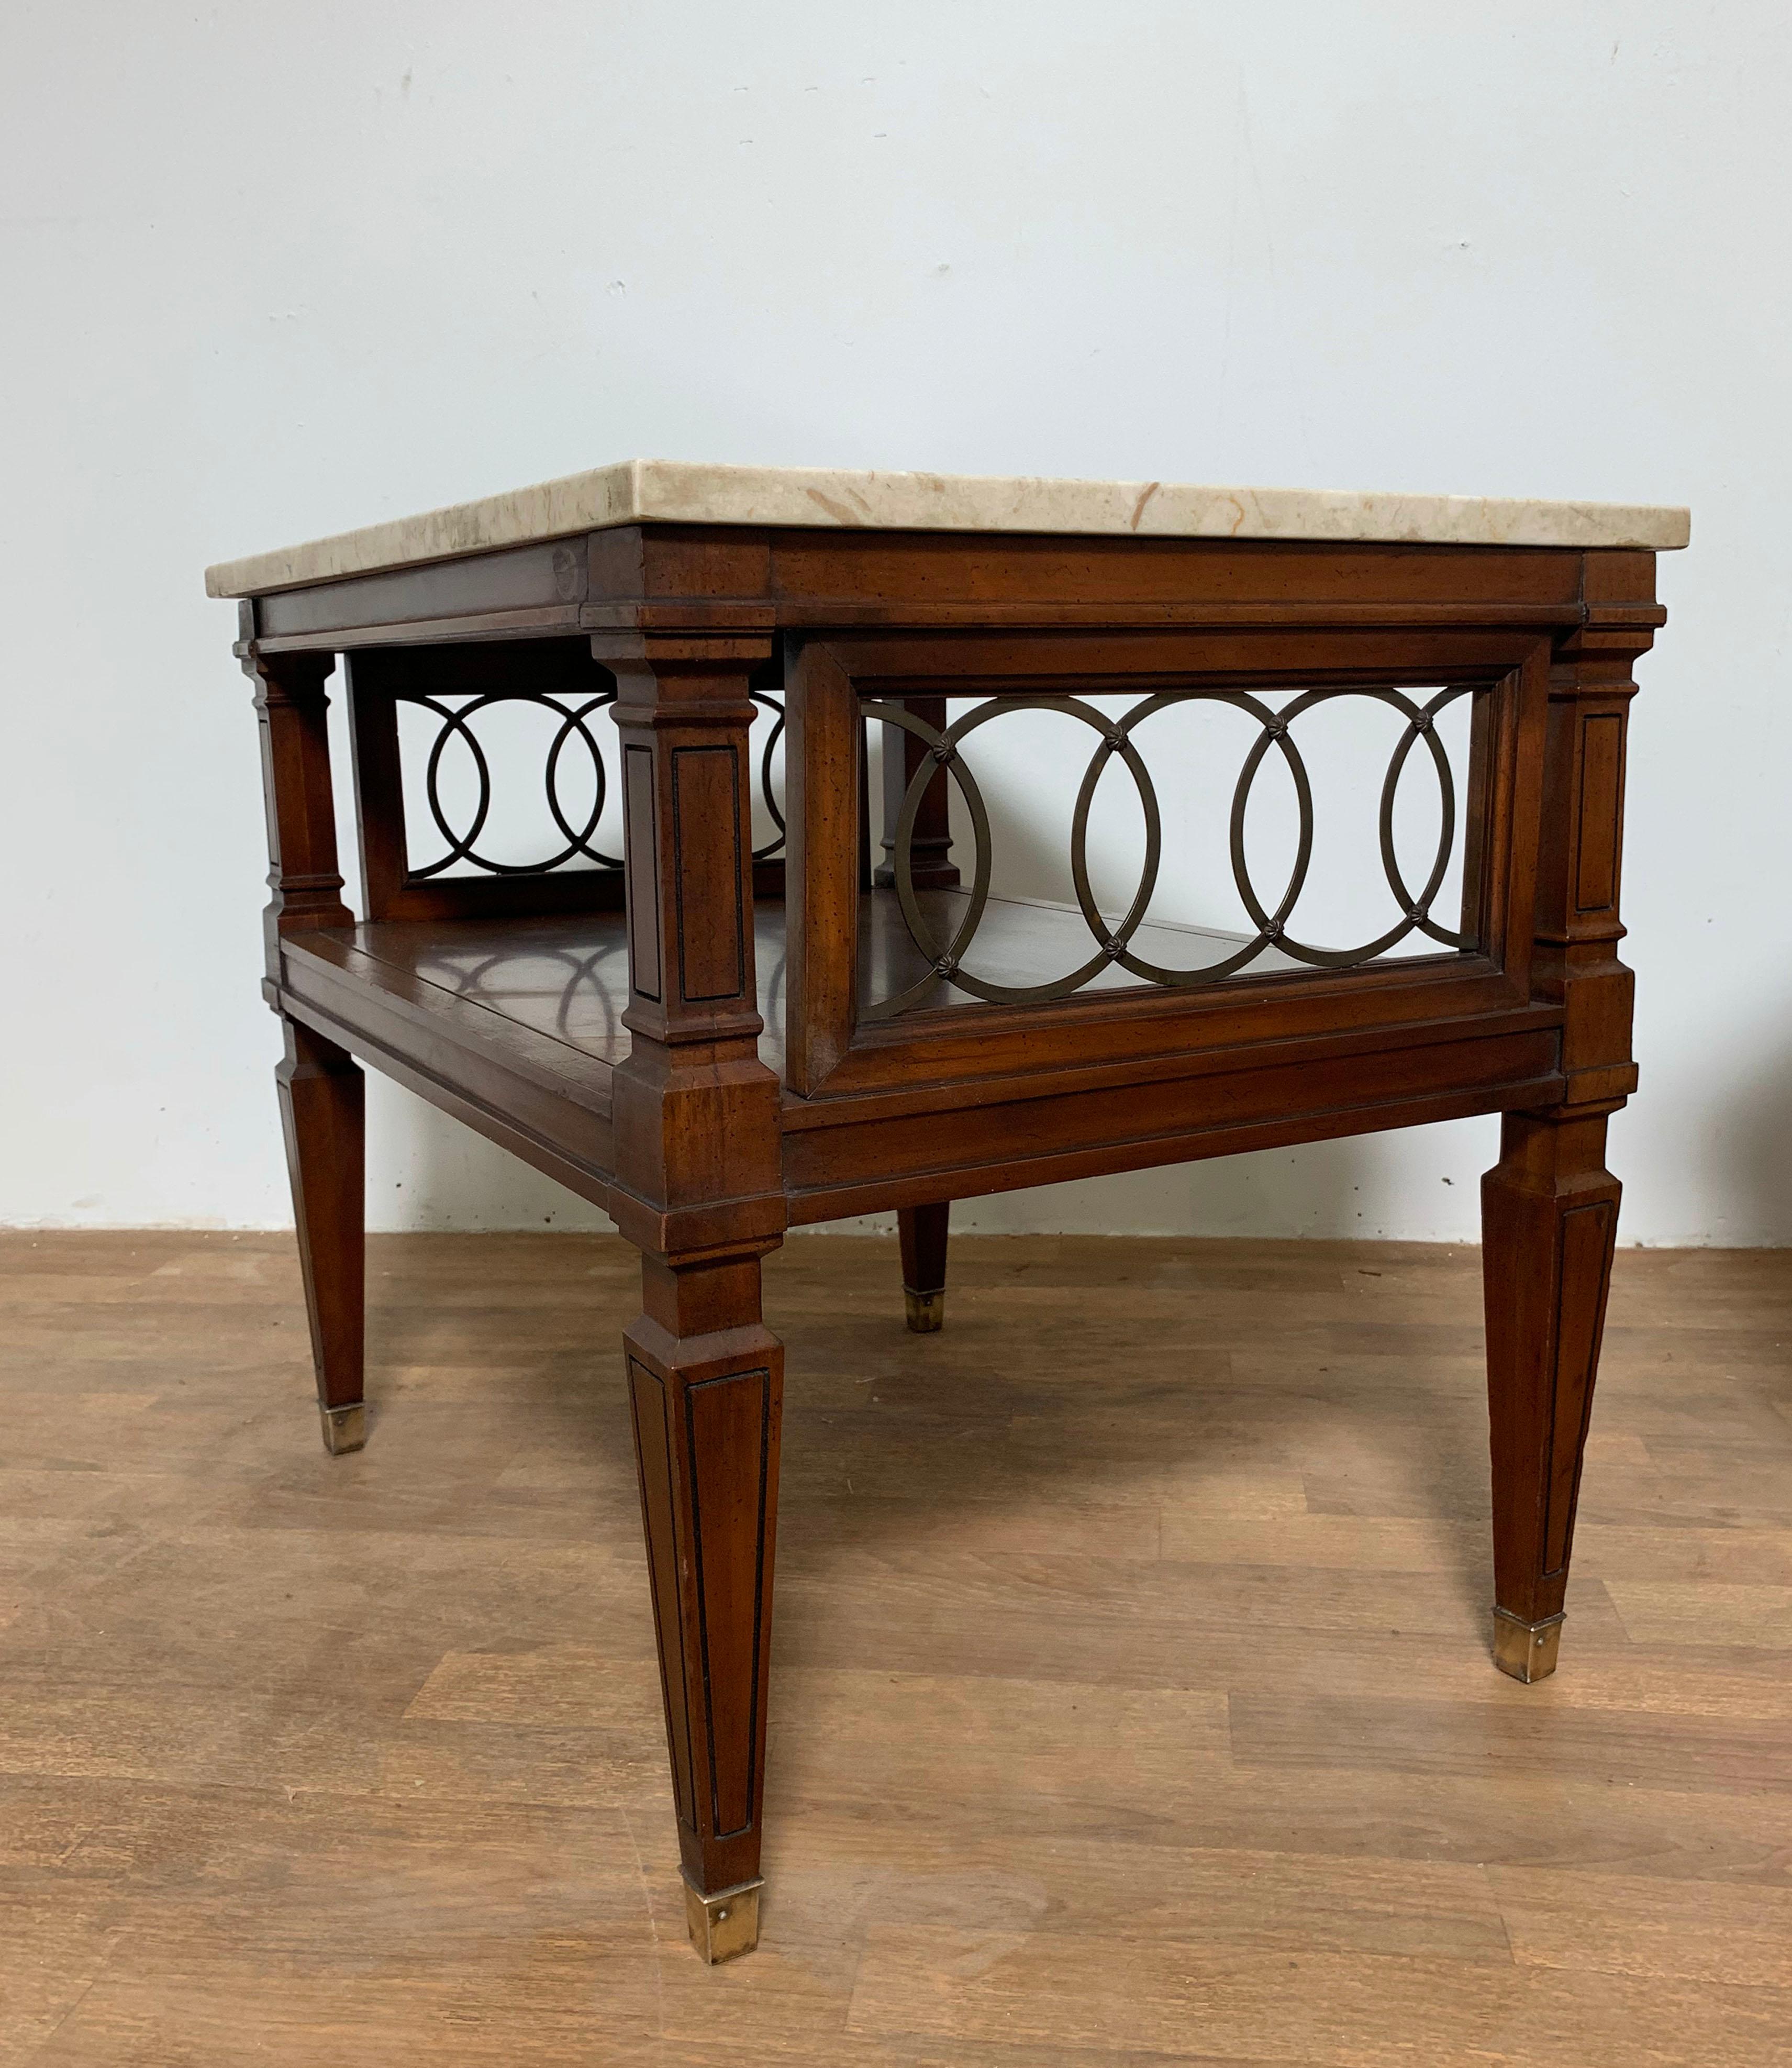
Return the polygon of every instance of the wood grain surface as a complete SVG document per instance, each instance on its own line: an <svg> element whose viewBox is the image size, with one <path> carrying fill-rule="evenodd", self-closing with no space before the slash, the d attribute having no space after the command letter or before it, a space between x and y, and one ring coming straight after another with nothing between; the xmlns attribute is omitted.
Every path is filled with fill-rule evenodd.
<svg viewBox="0 0 1792 2068"><path fill-rule="evenodd" d="M290 1236L13 1234L0 1238L0 2063L240 2065L824 2063L833 2068L1091 2068L1171 2062L1440 2068L1761 2068L1792 2058L1792 1264L1785 1254L1619 1252L1583 1484L1560 1672L1527 1688L1489 1659L1488 1450L1477 1252L1398 1245L958 1239L947 1329L906 1332L895 1244L804 1238L766 1263L766 1319L788 1346L761 1948L751 1960L709 1970L688 1948L619 1333L638 1312L637 1256L619 1240L557 1236L376 1238L369 1255L370 1448L333 1460L319 1449L305 1320Z"/></svg>

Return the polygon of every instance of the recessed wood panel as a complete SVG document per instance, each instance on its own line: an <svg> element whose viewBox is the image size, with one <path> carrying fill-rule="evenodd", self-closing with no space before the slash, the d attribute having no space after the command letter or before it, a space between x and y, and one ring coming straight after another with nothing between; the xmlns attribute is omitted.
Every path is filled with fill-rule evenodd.
<svg viewBox="0 0 1792 2068"><path fill-rule="evenodd" d="M625 791L627 907L633 987L638 995L657 1002L662 998L662 980L658 889L656 812L652 750L629 746L625 751Z"/></svg>
<svg viewBox="0 0 1792 2068"><path fill-rule="evenodd" d="M1554 1378L1553 1439L1545 1522L1544 1577L1558 1573L1567 1563L1577 1480L1590 1406L1603 1314L1603 1301L1586 1297L1587 1288L1603 1284L1607 1250L1611 1238L1612 1207L1603 1201L1568 1211L1562 1217L1558 1282L1561 1297Z"/></svg>
<svg viewBox="0 0 1792 2068"><path fill-rule="evenodd" d="M1582 914L1611 910L1616 903L1624 720L1617 714L1595 714L1582 722L1576 906Z"/></svg>
<svg viewBox="0 0 1792 2068"><path fill-rule="evenodd" d="M696 1822L692 1780L693 1763L678 1598L676 1529L671 1481L671 1444L669 1406L663 1382L636 1359L629 1359L632 1415L669 1745L678 1817L692 1827Z"/></svg>
<svg viewBox="0 0 1792 2068"><path fill-rule="evenodd" d="M698 1382L687 1388L686 1406L703 1671L708 1695L709 1757L714 1834L720 1838L745 1830L754 1821L761 1621L764 1590L764 1522L770 1430L770 1374L763 1369ZM742 1468L756 1456L757 1473Z"/></svg>
<svg viewBox="0 0 1792 2068"><path fill-rule="evenodd" d="M675 747L670 770L679 992L684 1004L719 1002L740 997L745 990L745 918L741 889L741 833L738 754L733 745ZM732 894L715 895L712 885L731 885Z"/></svg>

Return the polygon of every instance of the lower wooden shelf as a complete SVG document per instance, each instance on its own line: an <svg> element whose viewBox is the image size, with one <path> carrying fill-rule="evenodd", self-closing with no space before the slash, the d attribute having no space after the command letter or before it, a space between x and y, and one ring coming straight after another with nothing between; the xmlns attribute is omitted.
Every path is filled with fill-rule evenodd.
<svg viewBox="0 0 1792 2068"><path fill-rule="evenodd" d="M966 1082L919 1078L898 1089L784 1101L784 1171L791 1220L803 1222L1502 1109L1546 1105L1560 1095L1559 1012L1547 1006L1518 1004L1497 1013L1205 1048L1167 1019L1163 1055L1142 1065L1137 1055L1078 1069L1020 1072ZM607 1207L613 1172L610 1073L628 1052L626 939L620 915L588 914L531 918L373 924L287 937L279 1001L286 1009L596 1203ZM762 1058L783 1076L784 908L768 902L755 918ZM1033 907L1015 914L1008 938L1056 935L1065 914ZM866 900L870 926L901 923L891 899ZM877 967L889 970L897 951L880 938Z"/></svg>

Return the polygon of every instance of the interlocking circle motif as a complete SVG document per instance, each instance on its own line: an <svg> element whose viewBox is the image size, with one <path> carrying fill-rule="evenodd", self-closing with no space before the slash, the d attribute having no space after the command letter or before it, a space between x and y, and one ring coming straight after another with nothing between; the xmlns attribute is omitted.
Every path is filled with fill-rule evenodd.
<svg viewBox="0 0 1792 2068"><path fill-rule="evenodd" d="M540 692L491 692L466 695L456 702L422 692L405 693L400 701L428 710L440 723L424 763L424 801L447 850L434 861L409 871L413 881L435 877L461 865L498 876L545 873L577 862L605 869L621 869L622 857L606 853L594 843L609 792L609 776L591 719L617 702L613 690L581 698ZM546 754L543 777L547 810L563 844L540 859L520 863L503 861L479 852L478 844L490 816L494 789L491 763L472 723L491 705L526 703L544 708L559 722ZM780 853L785 845L785 821L776 794L776 756L784 735L784 714L777 698L755 690L751 696L774 718L760 757L760 792L776 831L773 837L754 851L755 861L769 860ZM440 788L444 752L455 739L465 744L478 783L474 809L464 829L452 824ZM575 740L583 747L593 772L593 801L580 824L570 820L560 792L563 758Z"/></svg>
<svg viewBox="0 0 1792 2068"><path fill-rule="evenodd" d="M1070 996L1111 963L1155 984L1179 988L1216 982L1243 968L1269 947L1315 968L1342 969L1375 959L1415 931L1455 951L1472 947L1471 935L1440 925L1431 910L1454 855L1457 816L1454 775L1436 727L1439 713L1459 698L1476 694L1473 685L1445 687L1420 704L1395 687L1309 689L1277 710L1243 690L1176 690L1151 695L1115 719L1075 695L1009 695L979 702L941 732L898 703L861 698L861 715L906 731L931 748L907 786L894 830L893 860L896 891L908 934L931 966L927 974L900 993L865 1006L864 1018L887 1019L920 1001L940 979L976 998L997 1003L1035 1003ZM1099 735L1077 794L1070 832L1071 874L1077 906L1094 941L1094 952L1074 971L1046 982L1024 987L996 985L964 967L989 902L992 853L989 815L961 747L978 728L1015 710L1051 710L1082 722ZM1256 934L1224 959L1187 969L1149 962L1131 947L1155 892L1162 857L1162 820L1155 787L1132 734L1146 719L1172 705L1199 700L1223 702L1252 717L1260 727L1233 789L1229 827L1231 872ZM1309 878L1314 833L1312 784L1291 728L1305 712L1349 696L1387 704L1407 719L1383 781L1379 816L1379 859L1402 917L1376 938L1343 949L1302 942L1290 931L1291 919ZM962 917L947 939L922 909L914 884L912 841L922 799L941 768L957 787L971 824L975 862ZM1087 846L1090 810L1104 771L1118 756L1135 786L1145 824L1145 853L1137 889L1123 917L1112 924L1098 910L1090 882ZM1252 881L1245 848L1246 817L1256 778L1273 750L1280 755L1293 784L1299 814L1295 858L1287 881L1271 904ZM1422 889L1413 893L1395 849L1394 816L1399 786L1415 744L1424 741L1439 786L1440 825L1437 849Z"/></svg>

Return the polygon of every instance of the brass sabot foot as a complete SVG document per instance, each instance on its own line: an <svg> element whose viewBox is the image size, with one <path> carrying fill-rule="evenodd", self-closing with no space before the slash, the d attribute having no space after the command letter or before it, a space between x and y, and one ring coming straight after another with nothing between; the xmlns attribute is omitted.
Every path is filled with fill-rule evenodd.
<svg viewBox="0 0 1792 2068"><path fill-rule="evenodd" d="M1564 1613L1558 1613L1533 1625L1496 1606L1493 1610L1494 1656L1500 1670L1523 1683L1532 1683L1548 1676L1556 1669Z"/></svg>
<svg viewBox="0 0 1792 2068"><path fill-rule="evenodd" d="M361 1450L366 1440L365 1402L360 1402L337 1407L320 1407L324 1446L332 1455L340 1455Z"/></svg>
<svg viewBox="0 0 1792 2068"><path fill-rule="evenodd" d="M914 1333L930 1333L939 1330L943 1324L944 1291L920 1293L905 1287L907 1328Z"/></svg>
<svg viewBox="0 0 1792 2068"><path fill-rule="evenodd" d="M707 1963L715 1964L754 1950L758 1940L760 1897L764 1884L760 1878L709 1895L698 1891L685 1876L684 1884L688 1929L694 1948Z"/></svg>

